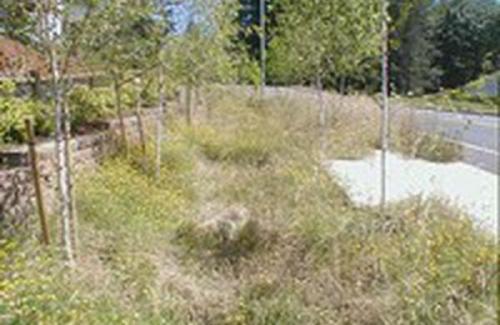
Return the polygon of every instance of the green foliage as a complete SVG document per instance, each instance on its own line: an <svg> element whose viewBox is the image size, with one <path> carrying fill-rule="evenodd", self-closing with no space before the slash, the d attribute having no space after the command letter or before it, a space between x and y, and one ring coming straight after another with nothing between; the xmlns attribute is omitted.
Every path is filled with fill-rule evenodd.
<svg viewBox="0 0 500 325"><path fill-rule="evenodd" d="M262 33L260 26L260 1L250 0L239 0L240 5L238 9L238 20L239 26L237 42L244 47L248 55L249 59L258 62L260 59L260 40ZM276 27L277 27L276 14L280 9L280 1L274 0L266 0L265 3L266 35L267 44L271 38L272 40L273 33Z"/></svg>
<svg viewBox="0 0 500 325"><path fill-rule="evenodd" d="M271 43L270 66L276 65L275 76L284 81L295 74L294 80L314 82L319 78L323 80L330 76L341 76L359 71L368 58L377 54L379 47L380 34L377 30L380 24L379 6L377 1L308 1L286 1L281 1L282 11L277 14L278 28L276 35ZM281 73L287 74L280 77Z"/></svg>
<svg viewBox="0 0 500 325"><path fill-rule="evenodd" d="M74 127L77 127L92 122L98 121L104 118L112 115L113 99L113 93L107 88L92 89L87 86L77 86L72 90L68 96L68 102L71 112L71 122Z"/></svg>
<svg viewBox="0 0 500 325"><path fill-rule="evenodd" d="M257 87L260 83L260 68L258 62L253 60L245 60L238 65L238 78L240 83L245 84L249 84Z"/></svg>
<svg viewBox="0 0 500 325"><path fill-rule="evenodd" d="M16 97L14 93L15 89L15 84L3 81L0 85L0 143L20 143L25 141L26 137L24 119L32 119L34 122L35 133L38 135L48 135L53 129L52 119L47 105L39 101L28 100Z"/></svg>
<svg viewBox="0 0 500 325"><path fill-rule="evenodd" d="M29 4L13 0L5 0L0 3L0 12L2 12L2 19L0 22L0 29L4 35L8 36L9 38L19 40L24 43L31 40L30 30L35 24L35 18L30 13Z"/></svg>
<svg viewBox="0 0 500 325"><path fill-rule="evenodd" d="M498 17L500 17L500 4L494 0L455 0L440 4L437 8L440 12L437 25L436 40L437 48L442 54L437 63L443 71L442 86L449 88L455 88L463 85L479 76L482 71L482 64L492 52L498 52L498 42L496 37L492 39L492 35L498 30Z"/></svg>
<svg viewBox="0 0 500 325"><path fill-rule="evenodd" d="M437 44L432 40L435 36L435 30L433 18L434 2L430 0L406 0L404 1L391 1L389 10L392 21L391 28L394 31L390 40L391 48L391 52L390 61L392 65L391 72L396 83L396 91L405 94L411 93L416 94L422 94L430 90L436 90L439 83L439 78L441 74L440 67L435 65L439 53L437 49Z"/></svg>
<svg viewBox="0 0 500 325"><path fill-rule="evenodd" d="M175 77L175 82L193 87L203 86L212 83L225 83L234 80L237 72L235 63L238 59L232 40L236 32L236 25L233 18L237 8L237 4L235 0L221 2L214 0L195 0L185 4L190 12L188 24L182 38L172 39L167 55L170 59L169 70Z"/></svg>
<svg viewBox="0 0 500 325"><path fill-rule="evenodd" d="M450 90L446 90L435 94L430 94L419 97L405 97L397 100L405 105L417 108L427 108L455 112L466 112L486 114L499 115L500 113L500 96L492 96L481 93L481 88L484 87L486 77L483 77L468 84L464 87Z"/></svg>

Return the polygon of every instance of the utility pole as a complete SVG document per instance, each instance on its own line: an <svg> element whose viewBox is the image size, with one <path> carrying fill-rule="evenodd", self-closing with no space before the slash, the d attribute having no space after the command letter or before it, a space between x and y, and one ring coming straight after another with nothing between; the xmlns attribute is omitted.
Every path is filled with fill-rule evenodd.
<svg viewBox="0 0 500 325"><path fill-rule="evenodd" d="M261 68L261 99L264 98L266 82L266 29L265 31L266 26L265 15L266 17L266 12L265 0L260 0L260 22L261 36L260 40Z"/></svg>
<svg viewBox="0 0 500 325"><path fill-rule="evenodd" d="M380 208L383 213L385 210L387 191L387 155L389 144L389 67L388 48L389 42L387 16L387 0L381 0L382 20L382 99L382 106L381 137L381 195Z"/></svg>

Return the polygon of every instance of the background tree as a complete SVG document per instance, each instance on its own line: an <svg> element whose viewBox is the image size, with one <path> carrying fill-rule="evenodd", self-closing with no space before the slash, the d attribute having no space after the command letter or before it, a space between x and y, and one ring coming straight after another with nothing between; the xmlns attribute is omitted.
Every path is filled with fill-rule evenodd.
<svg viewBox="0 0 500 325"><path fill-rule="evenodd" d="M277 14L283 11L279 0L264 0L264 5L265 31L262 30L260 18L261 18L261 0L239 0L238 20L238 31L235 43L241 48L244 55L240 56L246 59L240 62L238 66L240 70L240 79L244 82L249 82L256 85L260 80L256 82L256 74L259 74L258 70L262 68L258 67L263 63L267 65L267 59L261 63L262 51L260 42L262 35L265 35L265 49L267 50L269 44L274 36L274 32L277 28ZM266 83L275 83L275 81L266 76Z"/></svg>
<svg viewBox="0 0 500 325"><path fill-rule="evenodd" d="M35 1L2 0L0 3L0 33L12 39L20 41L25 44L29 43L33 38L33 23L34 18L33 13L36 7Z"/></svg>
<svg viewBox="0 0 500 325"><path fill-rule="evenodd" d="M438 49L441 54L437 63L443 72L441 80L442 86L449 88L459 87L478 77L482 71L482 65L488 54L494 52L498 53L500 47L497 34L495 41L492 33L498 23L500 4L494 0L451 0L440 4L436 9L440 14L438 20L435 40Z"/></svg>
<svg viewBox="0 0 500 325"><path fill-rule="evenodd" d="M224 83L235 78L237 57L239 54L232 41L237 29L234 18L237 11L238 5L236 1L226 1L222 2L215 0L204 1L200 0L193 0L185 3L190 16L188 20L187 28L173 43L171 48L173 52L172 63L172 72L185 89L185 104L186 122L191 125L192 113L192 90L202 88L207 85L217 83Z"/></svg>
<svg viewBox="0 0 500 325"><path fill-rule="evenodd" d="M270 72L274 78L284 83L297 82L309 84L314 84L318 92L319 104L319 123L323 135L326 124L326 110L321 96L325 82L329 82L337 76L341 76L358 71L362 67L365 60L378 52L380 36L379 1L337 1L333 2L327 0L313 1L299 0L301 1L282 0L280 4L284 11L277 16L278 27L275 38L271 41Z"/></svg>
<svg viewBox="0 0 500 325"><path fill-rule="evenodd" d="M390 35L390 46L391 50L390 57L393 80L397 91L404 94L410 93L419 94L437 89L439 85L439 79L441 75L441 69L436 63L439 53L433 40L435 36L434 15L434 1L430 0L413 0L397 1L393 0L390 4L389 9L389 14L391 18Z"/></svg>

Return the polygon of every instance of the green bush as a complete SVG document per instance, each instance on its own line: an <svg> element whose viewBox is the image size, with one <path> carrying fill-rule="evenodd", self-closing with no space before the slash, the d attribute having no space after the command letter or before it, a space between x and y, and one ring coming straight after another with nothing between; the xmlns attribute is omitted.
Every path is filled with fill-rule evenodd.
<svg viewBox="0 0 500 325"><path fill-rule="evenodd" d="M68 96L68 101L71 112L71 122L73 127L77 127L88 123L97 121L101 119L112 115L114 102L113 94L110 89L106 88L91 89L87 86L80 85L74 88Z"/></svg>
<svg viewBox="0 0 500 325"><path fill-rule="evenodd" d="M47 104L37 101L20 98L15 96L15 83L5 81L0 83L0 143L20 143L25 141L26 137L24 119L32 119L34 122L35 134L43 136L49 135L53 130L53 122L52 114Z"/></svg>

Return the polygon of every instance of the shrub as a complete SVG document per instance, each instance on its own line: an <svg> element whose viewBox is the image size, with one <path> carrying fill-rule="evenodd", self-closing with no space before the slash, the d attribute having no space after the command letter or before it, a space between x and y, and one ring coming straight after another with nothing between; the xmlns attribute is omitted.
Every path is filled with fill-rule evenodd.
<svg viewBox="0 0 500 325"><path fill-rule="evenodd" d="M449 141L441 134L432 134L418 131L411 123L411 120L403 118L397 125L395 132L393 132L392 140L393 146L396 150L410 157L422 159L435 162L451 162L461 160L463 153L463 147L458 144Z"/></svg>
<svg viewBox="0 0 500 325"><path fill-rule="evenodd" d="M40 101L26 100L15 96L15 83L5 81L0 83L0 143L20 143L26 141L25 127L24 120L29 118L34 121L35 134L44 136L50 134L53 130L53 119L48 106Z"/></svg>
<svg viewBox="0 0 500 325"><path fill-rule="evenodd" d="M114 104L113 93L107 88L92 89L87 86L81 85L73 89L68 96L68 101L71 112L71 122L73 127L78 127L93 122L97 121L103 118L111 116L113 113L113 106Z"/></svg>
<svg viewBox="0 0 500 325"><path fill-rule="evenodd" d="M409 134L405 136L405 139L401 140L397 149L402 152L402 153L414 158L418 158L434 162L452 162L461 160L463 150L460 145L450 142L441 135L437 134L419 133L414 133L413 135Z"/></svg>
<svg viewBox="0 0 500 325"><path fill-rule="evenodd" d="M450 162L457 161L461 159L463 150L461 146L457 144L447 141L442 135L436 134L424 134L416 141L414 154L416 158L419 158L431 161L438 162Z"/></svg>

